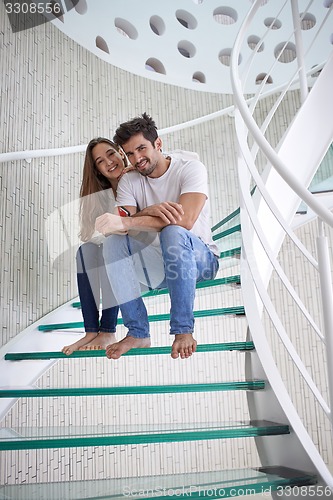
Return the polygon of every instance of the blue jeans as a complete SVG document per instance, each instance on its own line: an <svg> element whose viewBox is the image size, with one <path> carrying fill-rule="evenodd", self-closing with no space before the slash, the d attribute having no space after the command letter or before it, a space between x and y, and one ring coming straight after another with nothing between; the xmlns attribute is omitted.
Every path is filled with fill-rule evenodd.
<svg viewBox="0 0 333 500"><path fill-rule="evenodd" d="M93 333L103 332L114 333L116 329L119 307L116 303L106 271L103 256L103 246L88 242L80 246L76 254L77 274L77 280L85 331ZM102 297L102 310L101 319L99 319L99 306Z"/></svg>
<svg viewBox="0 0 333 500"><path fill-rule="evenodd" d="M179 226L171 225L165 227L160 233L160 246L148 245L134 237L129 236L113 235L109 236L104 243L104 258L108 275L116 298L120 306L124 323L128 330L128 335L137 338L144 338L149 337L149 325L146 308L141 297L142 283L149 288L159 289L167 287L171 298L170 321L170 334L193 333L194 325L194 316L193 312L196 284L199 281L214 279L219 268L218 259L202 240L189 231ZM161 270L159 285L154 284L158 275Z"/></svg>

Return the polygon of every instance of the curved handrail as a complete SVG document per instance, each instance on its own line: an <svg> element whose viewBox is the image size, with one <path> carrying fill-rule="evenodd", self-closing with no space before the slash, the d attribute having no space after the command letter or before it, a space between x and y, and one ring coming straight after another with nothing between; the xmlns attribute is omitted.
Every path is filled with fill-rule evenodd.
<svg viewBox="0 0 333 500"><path fill-rule="evenodd" d="M285 164L280 158L273 147L269 143L263 135L260 129L249 110L246 100L243 95L241 85L241 80L237 78L238 72L238 56L240 52L240 46L245 35L245 31L247 27L247 22L244 22L237 37L233 48L231 60L231 76L232 84L236 105L240 112L244 121L251 133L253 137L267 158L281 176L287 183L299 196L305 202L326 222L333 227L333 215L324 207L318 201L313 194L308 191L287 168ZM249 15L249 22L260 5L258 1L253 5Z"/></svg>
<svg viewBox="0 0 333 500"><path fill-rule="evenodd" d="M310 264L316 272L320 272L321 267L291 230L290 223L293 215L286 210L283 216L278 207L278 193L271 195L275 187L267 181L272 173L273 180L279 175L289 187L295 203L300 197L319 217L333 228L333 214L304 186L305 172L298 176L293 174L284 157L288 149L283 147L289 135L297 138L297 125L304 116L303 109L307 109L316 98L321 97L316 89L320 80L322 89L327 89L325 78L327 74L332 75L333 67L333 55L326 64L314 88L306 99L297 115L285 133L278 150L270 144L264 135L276 112L294 81L295 72L259 127L255 119L255 111L264 85L261 85L250 106L243 94L243 84L238 65L241 48L246 39L246 34L262 2L258 0L252 6L240 29L233 48L231 60L231 78L236 109L235 114L236 130L239 147L239 161L238 171L240 187L242 236L241 277L245 309L251 335L255 344L258 356L271 386L288 419L312 463L326 484L333 489L333 477L321 456L319 448L315 446L308 430L305 416L300 416L293 401L293 395L288 389L277 367L277 357L272 351L267 338L268 334L280 340L279 355L284 360L288 357L296 368L326 417L332 418L332 413L322 393L324 389L316 384L289 336L283 322L284 317L279 315L270 296L269 283L273 272L284 290L288 292L294 303L323 344L329 344L299 297L277 258L278 253L286 236L297 246L306 262ZM271 244L264 230L268 223L265 217L269 220L274 219L279 235ZM269 160L263 178L257 170L256 161L259 150ZM321 145L324 154L332 141L333 130L329 129L324 137ZM251 196L249 187L251 180L256 184L256 198ZM265 316L270 319L270 328L265 322ZM288 206L290 212L293 206L292 201ZM249 74L250 69L248 65L245 77Z"/></svg>

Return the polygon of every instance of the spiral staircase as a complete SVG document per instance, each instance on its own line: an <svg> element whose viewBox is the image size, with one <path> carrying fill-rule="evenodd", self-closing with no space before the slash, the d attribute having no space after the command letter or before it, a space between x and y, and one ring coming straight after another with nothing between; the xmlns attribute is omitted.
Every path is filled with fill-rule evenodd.
<svg viewBox="0 0 333 500"><path fill-rule="evenodd" d="M126 496L138 498L201 497L221 498L270 494L273 498L328 497L333 494L333 478L328 465L327 452L331 445L320 441L313 416L327 428L326 436L330 436L333 383L332 363L333 323L331 258L324 229L333 227L332 201L329 195L321 197L307 189L326 161L333 137L333 101L332 97L333 57L317 69L320 73L310 91L304 83L306 76L300 69L277 95L274 105L262 122L256 116L256 107L267 92L267 80L263 79L256 95L249 100L242 90L243 80L250 74L251 60L244 75L239 74L239 55L253 18L261 5L257 0L253 5L236 39L231 62L232 85L235 98L235 120L239 144L239 162L240 208L212 227L213 236L220 248L220 270L216 280L198 285L195 314L200 340L197 353L187 362L171 360L163 332L168 321L168 297L165 291L145 295L156 345L148 349L132 350L116 363L106 360L104 351L79 351L68 357L61 353L61 347L83 333L79 301L71 301L25 330L2 349L0 403L0 453L8 463L20 456L20 468L25 467L27 454L40 450L30 484L4 484L0 486L0 499L31 500L122 498ZM292 244L294 259L306 259L312 274L316 274L321 292L322 328L317 325L318 314L311 314L283 265L283 252L289 252ZM266 138L266 133L286 94L296 83L302 88L302 102L280 142L273 147ZM47 463L57 453L59 461L73 462L80 448L93 449L85 479L68 481L48 472ZM308 251L293 230L309 220L318 220L317 259ZM110 466L110 476L101 478L98 472L98 458L111 461L116 452L122 459L122 470ZM244 468L233 468L233 454L240 438L252 443L244 451ZM318 383L316 365L310 365L306 354L309 348L318 353L325 380ZM332 163L328 160L327 172L319 184L327 186L322 191L331 191ZM304 337L294 330L290 318L294 314L304 326ZM19 427L11 425L12 414L22 421ZM53 425L55 407L62 425ZM126 333L120 318L117 333ZM215 378L207 377L208 364ZM181 411L175 414L173 408L180 405ZM299 393L304 406L299 408Z"/></svg>

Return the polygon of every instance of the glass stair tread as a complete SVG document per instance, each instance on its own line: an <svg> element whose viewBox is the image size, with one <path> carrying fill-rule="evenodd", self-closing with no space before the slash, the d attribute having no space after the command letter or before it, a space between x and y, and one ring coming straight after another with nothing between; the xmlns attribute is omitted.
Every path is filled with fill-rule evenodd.
<svg viewBox="0 0 333 500"><path fill-rule="evenodd" d="M259 467L261 468L238 469L220 471L139 477L76 481L52 482L34 484L10 485L0 487L0 500L25 500L29 499L40 500L60 500L92 500L123 499L127 497L139 499L155 498L159 499L182 498L190 498L194 500L205 498L228 498L232 497L259 494L266 496L272 491L287 487L316 485L317 481L316 476L303 471L281 467Z"/></svg>
<svg viewBox="0 0 333 500"><path fill-rule="evenodd" d="M222 259L230 257L234 257L239 258L241 252L241 248L242 247L238 246L237 247L221 251L220 254L220 259Z"/></svg>
<svg viewBox="0 0 333 500"><path fill-rule="evenodd" d="M167 424L115 425L50 427L0 428L0 450L13 450L59 448L89 446L100 446L176 442L236 438L290 434L289 425L265 421L246 421L248 422L206 423L195 423Z"/></svg>
<svg viewBox="0 0 333 500"><path fill-rule="evenodd" d="M234 286L236 285L240 285L240 275L235 275L233 276L224 277L220 278L217 278L213 280L208 280L197 283L196 289L202 289L207 288L224 285L226 286L230 285ZM147 292L142 295L144 298L168 294L168 289L158 289ZM81 307L80 301L76 301L72 303L72 307L77 308Z"/></svg>
<svg viewBox="0 0 333 500"><path fill-rule="evenodd" d="M226 277L216 278L212 280L207 280L197 283L196 288L197 289L211 288L212 287L226 285L224 286L231 285L240 285L240 275L234 275ZM142 295L144 298L152 296L167 294L170 293L166 287L165 289L158 289L147 292Z"/></svg>
<svg viewBox="0 0 333 500"><path fill-rule="evenodd" d="M20 360L35 360L63 358L68 359L82 357L105 357L105 350L94 350L88 351L74 351L70 356L66 355L60 351L55 351L51 352L46 351L32 352L9 352L4 356L5 360L17 361ZM232 351L230 350L243 351L250 351L254 349L254 345L253 342L231 342L227 343L222 343L202 344L197 346L196 352ZM171 346L155 346L153 347L132 349L122 356L145 355L150 355L171 354Z"/></svg>
<svg viewBox="0 0 333 500"><path fill-rule="evenodd" d="M214 316L227 315L244 315L245 311L243 306L233 306L235 307L220 308L214 309L202 310L194 311L194 317L197 318ZM61 330L70 329L83 328L84 324L83 322L69 322L67 323L62 323L39 325L38 328L39 331L44 331ZM164 313L166 314L149 315L148 319L150 323L152 322L165 321L170 319L170 313ZM117 324L122 326L123 322L123 319L119 317Z"/></svg>
<svg viewBox="0 0 333 500"><path fill-rule="evenodd" d="M231 227L236 225L239 224L240 218L240 208L238 208L229 214L224 218L215 224L211 229L212 233L213 233L222 227Z"/></svg>
<svg viewBox="0 0 333 500"><path fill-rule="evenodd" d="M212 236L212 238L214 241L218 240L235 233L239 233L241 230L241 226L242 225L238 224L234 226L233 226L218 233Z"/></svg>
<svg viewBox="0 0 333 500"><path fill-rule="evenodd" d="M96 387L50 388L27 388L23 387L19 388L0 388L0 398L42 397L83 396L108 395L150 394L181 393L226 391L239 390L260 390L265 388L265 382L262 380L257 380L253 381L235 381L216 383L186 384L166 385L132 386Z"/></svg>

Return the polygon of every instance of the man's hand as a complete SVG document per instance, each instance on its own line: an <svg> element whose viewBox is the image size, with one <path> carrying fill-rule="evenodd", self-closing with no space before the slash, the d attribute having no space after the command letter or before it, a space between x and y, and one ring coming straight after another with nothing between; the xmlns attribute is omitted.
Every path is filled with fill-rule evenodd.
<svg viewBox="0 0 333 500"><path fill-rule="evenodd" d="M124 223L124 218L110 213L105 213L97 218L95 224L95 229L99 232L106 236L112 234L119 234L123 235L128 233Z"/></svg>
<svg viewBox="0 0 333 500"><path fill-rule="evenodd" d="M164 202L147 207L141 211L134 215L134 217L141 216L149 216L158 217L167 224L178 224L182 219L183 214L184 216L184 211L181 204L174 202L168 201L170 202Z"/></svg>

